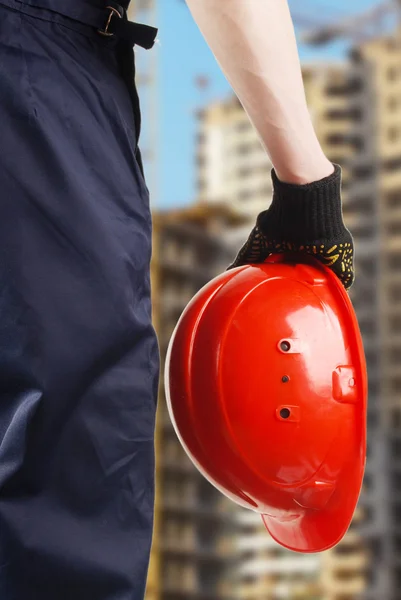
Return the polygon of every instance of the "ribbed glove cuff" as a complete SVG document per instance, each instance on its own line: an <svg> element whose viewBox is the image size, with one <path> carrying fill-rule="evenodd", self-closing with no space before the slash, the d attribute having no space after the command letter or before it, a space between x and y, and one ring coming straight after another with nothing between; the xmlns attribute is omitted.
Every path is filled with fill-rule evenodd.
<svg viewBox="0 0 401 600"><path fill-rule="evenodd" d="M308 240L340 239L344 234L344 226L341 201L341 169L339 165L334 164L334 172L327 177L309 184L300 185L281 182L273 169L271 173L274 191L273 200L269 208L258 216L257 225L264 235L270 239L276 239L277 237L297 243L302 243Z"/></svg>

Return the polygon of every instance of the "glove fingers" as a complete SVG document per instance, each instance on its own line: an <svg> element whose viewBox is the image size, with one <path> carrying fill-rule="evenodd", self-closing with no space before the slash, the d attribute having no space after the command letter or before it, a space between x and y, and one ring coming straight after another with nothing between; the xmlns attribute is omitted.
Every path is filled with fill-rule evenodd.
<svg viewBox="0 0 401 600"><path fill-rule="evenodd" d="M266 245L266 239L256 226L252 231L248 239L239 251L234 261L227 269L227 270L247 264L256 264L264 261L271 252Z"/></svg>
<svg viewBox="0 0 401 600"><path fill-rule="evenodd" d="M293 252L307 254L313 256L333 271L340 280L346 289L349 289L355 280L354 263L353 244L351 235L349 231L345 229L345 234L341 241L325 240L308 245L304 245L286 242L278 244L274 242L265 242L269 253L278 252Z"/></svg>
<svg viewBox="0 0 401 600"><path fill-rule="evenodd" d="M349 290L355 279L353 259L353 246L351 234L348 230L340 243L335 241L322 241L322 243L316 243L309 245L302 245L284 241L280 242L274 241L268 241L256 226L252 231L248 239L239 251L237 256L227 270L248 264L255 264L263 262L270 254L288 252L312 255L332 270L341 281L345 288Z"/></svg>
<svg viewBox="0 0 401 600"><path fill-rule="evenodd" d="M344 243L328 245L330 244L322 245L321 251L316 256L319 260L333 271L341 281L346 289L349 289L353 283L355 278L353 256L353 247L352 242L344 242Z"/></svg>

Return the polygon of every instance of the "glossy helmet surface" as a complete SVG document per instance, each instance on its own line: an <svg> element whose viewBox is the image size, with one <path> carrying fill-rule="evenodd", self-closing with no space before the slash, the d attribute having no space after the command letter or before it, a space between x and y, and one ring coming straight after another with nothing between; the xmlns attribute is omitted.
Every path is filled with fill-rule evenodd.
<svg viewBox="0 0 401 600"><path fill-rule="evenodd" d="M185 450L199 471L220 491L237 503L261 514L266 527L274 539L286 548L301 552L324 551L339 542L349 528L360 493L366 457L366 419L367 379L364 352L357 320L349 296L337 278L330 270L314 259L300 264L285 255L274 255L262 264L239 267L223 273L201 289L184 310L171 339L166 359L165 378L168 409L177 434Z"/></svg>

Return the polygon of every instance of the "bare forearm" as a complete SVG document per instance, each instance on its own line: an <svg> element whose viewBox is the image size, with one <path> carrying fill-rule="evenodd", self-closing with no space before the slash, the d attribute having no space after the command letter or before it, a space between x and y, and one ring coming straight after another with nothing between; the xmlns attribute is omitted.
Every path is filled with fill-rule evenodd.
<svg viewBox="0 0 401 600"><path fill-rule="evenodd" d="M293 26L286 0L186 0L191 12L214 55L253 123L271 159L280 179L296 183L305 183L325 177L334 169L325 156L316 137L307 107Z"/></svg>

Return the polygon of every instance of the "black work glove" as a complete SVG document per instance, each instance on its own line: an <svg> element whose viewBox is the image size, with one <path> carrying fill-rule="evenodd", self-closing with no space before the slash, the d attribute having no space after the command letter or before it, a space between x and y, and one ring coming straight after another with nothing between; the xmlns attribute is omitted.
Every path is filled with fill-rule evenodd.
<svg viewBox="0 0 401 600"><path fill-rule="evenodd" d="M247 241L239 252L235 260L228 268L229 269L243 265L263 262L271 253L292 252L310 254L327 266L338 276L345 288L349 289L354 280L353 252L354 248L351 234L345 226L343 221L341 201L341 168L334 164L334 173L318 181L302 185L283 183L279 179L272 169L273 191L273 199L270 208L259 214L256 224Z"/></svg>

